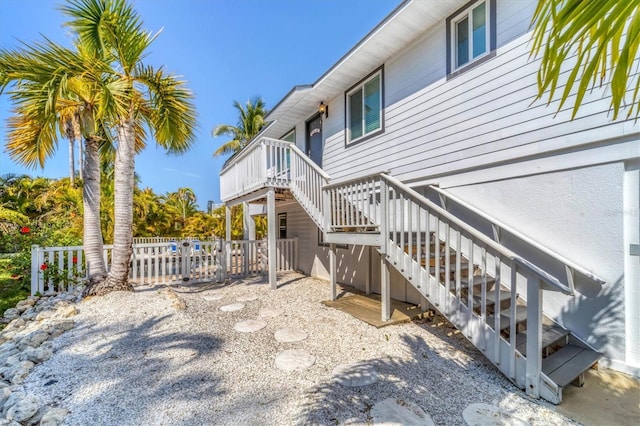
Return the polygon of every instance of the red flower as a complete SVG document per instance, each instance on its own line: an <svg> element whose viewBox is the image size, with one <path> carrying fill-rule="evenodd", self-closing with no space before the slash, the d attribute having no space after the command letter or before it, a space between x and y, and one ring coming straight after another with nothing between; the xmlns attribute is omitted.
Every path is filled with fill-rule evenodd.
<svg viewBox="0 0 640 426"><path fill-rule="evenodd" d="M48 267L49 266L45 263L44 263L40 266L40 270L45 271Z"/></svg>
<svg viewBox="0 0 640 426"><path fill-rule="evenodd" d="M21 234L26 234L30 232L30 228L26 226L25 226L21 228L20 231Z"/></svg>
<svg viewBox="0 0 640 426"><path fill-rule="evenodd" d="M19 277L17 274L12 274L11 277L13 279L15 279Z"/></svg>
<svg viewBox="0 0 640 426"><path fill-rule="evenodd" d="M72 262L73 264L77 264L78 260L76 256L73 256L72 258Z"/></svg>

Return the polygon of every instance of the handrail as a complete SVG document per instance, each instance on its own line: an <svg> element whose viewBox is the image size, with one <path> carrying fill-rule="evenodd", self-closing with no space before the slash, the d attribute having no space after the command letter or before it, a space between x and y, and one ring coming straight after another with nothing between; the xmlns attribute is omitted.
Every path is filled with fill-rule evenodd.
<svg viewBox="0 0 640 426"><path fill-rule="evenodd" d="M424 204L444 218L469 234L475 239L513 261L521 264L526 267L562 292L569 295L573 295L573 291L570 287L566 286L557 279L539 267L527 261L509 249L489 238L484 234L467 224L459 218L442 208L403 183L392 177L384 173L380 175L383 179L404 191L408 196L418 203Z"/></svg>
<svg viewBox="0 0 640 426"><path fill-rule="evenodd" d="M327 181L331 180L331 177L321 168L314 162L301 150L294 144L290 142L287 143L291 143L290 149L295 152L298 156L318 173ZM276 140L268 138L263 138L266 140ZM283 141L278 141L281 142Z"/></svg>
<svg viewBox="0 0 640 426"><path fill-rule="evenodd" d="M468 203L433 185L429 185L429 188L459 205L490 222L493 226L497 226L501 230L505 231L513 236L562 263L568 268L579 273L585 277L594 281L602 285L606 284L605 280L588 270L547 247L533 240L527 236L476 208ZM573 281L572 277L568 276L568 281L573 288Z"/></svg>

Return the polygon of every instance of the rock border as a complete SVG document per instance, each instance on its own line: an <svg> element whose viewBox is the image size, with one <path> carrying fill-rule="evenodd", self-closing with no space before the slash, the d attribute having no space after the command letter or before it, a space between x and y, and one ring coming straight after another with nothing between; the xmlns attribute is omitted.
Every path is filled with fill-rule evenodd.
<svg viewBox="0 0 640 426"><path fill-rule="evenodd" d="M9 323L0 333L0 418L6 419L8 425L30 425L37 424L51 426L56 426L62 423L68 411L63 408L46 406L37 398L24 393L22 385L34 366L47 360L53 355L51 340L76 326L72 317L79 313L75 305L81 298L81 288L72 292L38 297L30 297L17 303L15 308L6 309L1 321Z"/></svg>

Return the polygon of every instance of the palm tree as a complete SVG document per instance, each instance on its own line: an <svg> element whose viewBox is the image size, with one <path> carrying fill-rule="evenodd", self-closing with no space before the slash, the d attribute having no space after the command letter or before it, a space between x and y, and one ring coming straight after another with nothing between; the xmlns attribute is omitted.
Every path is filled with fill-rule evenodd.
<svg viewBox="0 0 640 426"><path fill-rule="evenodd" d="M577 83L577 96L575 97L572 116L574 118L588 90L598 84L610 83L611 92L611 106L613 110L613 119L617 118L621 108L628 107L628 117L635 113L636 118L640 115L640 75L637 71L640 42L640 0L603 0L595 1L573 0L539 0L533 19L535 26L533 34L532 54L538 55L542 49L542 58L538 76L539 99L549 90L549 103L553 100L556 91L565 79L567 80L561 95L559 109L565 104ZM570 72L567 68L569 59L572 63ZM634 90L628 99L628 89ZM576 63L573 65L574 55Z"/></svg>
<svg viewBox="0 0 640 426"><path fill-rule="evenodd" d="M268 112L265 107L264 101L259 97L253 100L248 100L246 104L246 109L236 100L233 105L238 111L239 115L238 124L235 126L224 124L218 125L213 129L212 134L215 137L226 135L232 139L223 144L214 152L214 156L218 156L236 153L243 149L259 132L265 124L264 118Z"/></svg>
<svg viewBox="0 0 640 426"><path fill-rule="evenodd" d="M15 106L14 115L9 118L9 133L6 147L9 154L16 161L29 167L44 166L45 160L55 153L58 143L58 124L67 117L79 115L79 126L85 141L85 178L83 184L84 228L83 241L86 259L87 273L91 282L103 280L106 274L103 252L103 242L100 225L100 176L98 148L105 145L108 134L98 113L100 98L96 96L97 88L105 82L85 78L85 71L93 66L93 59L85 55L83 47L78 45L76 52L48 41L31 46L27 45L20 51L0 49L0 93L11 84L10 96Z"/></svg>
<svg viewBox="0 0 640 426"><path fill-rule="evenodd" d="M125 0L71 0L68 5L60 9L71 19L65 24L78 35L81 45L85 46L100 66L91 68L89 72L97 72L107 83L101 87L104 98L110 101L103 105L106 115L112 120L118 140L114 171L114 247L112 264L108 279L86 290L85 294L102 294L115 290L133 290L128 281L129 263L132 251L133 201L135 156L136 143L145 139L144 124L150 128L157 143L171 153L182 153L189 149L194 140L196 116L191 92L185 88L185 83L175 76L166 74L162 68L155 69L142 63L142 59L156 36L144 30L139 16Z"/></svg>

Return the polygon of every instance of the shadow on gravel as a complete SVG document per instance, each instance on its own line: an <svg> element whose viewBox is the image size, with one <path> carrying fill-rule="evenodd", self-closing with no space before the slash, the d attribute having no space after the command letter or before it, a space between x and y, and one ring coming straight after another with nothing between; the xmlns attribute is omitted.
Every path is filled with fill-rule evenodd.
<svg viewBox="0 0 640 426"><path fill-rule="evenodd" d="M378 381L370 386L352 388L343 386L334 379L330 378L307 391L302 416L296 423L301 424L371 424L371 409L376 403L388 398L394 398L415 403L431 416L435 423L451 425L464 423L461 413L468 404L475 402L483 402L499 405L499 401L511 393L519 391L470 344L465 345L464 351L453 349L435 349L428 346L423 338L410 335L403 335L397 345L403 350L413 355L409 360L390 357L365 361L360 364L372 365L378 373ZM446 341L452 339L467 341L460 336L447 336L447 332L429 328L429 331ZM500 389L498 393L494 392L496 388Z"/></svg>
<svg viewBox="0 0 640 426"><path fill-rule="evenodd" d="M40 387L52 398L50 405L69 406L62 401L72 401L73 411L66 420L74 424L113 425L139 425L148 424L148 415L161 408L168 414L163 424L197 424L197 418L204 416L205 404L197 404L192 412L188 412L193 421L185 423L184 402L212 399L224 394L224 390L219 387L220 379L212 365L188 366L200 357L219 350L223 342L218 338L205 333L191 333L187 330L179 332L165 332L173 318L169 315L153 317L136 326L128 327L115 317L111 325L100 327L87 326L74 329L74 341L84 341L94 352L81 352L73 346L60 349L55 366L45 362L39 371L30 378L31 386ZM172 405L176 403L176 411L171 411Z"/></svg>

